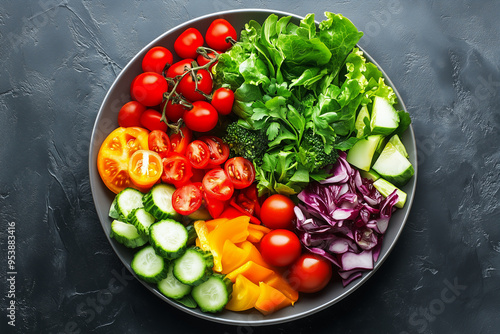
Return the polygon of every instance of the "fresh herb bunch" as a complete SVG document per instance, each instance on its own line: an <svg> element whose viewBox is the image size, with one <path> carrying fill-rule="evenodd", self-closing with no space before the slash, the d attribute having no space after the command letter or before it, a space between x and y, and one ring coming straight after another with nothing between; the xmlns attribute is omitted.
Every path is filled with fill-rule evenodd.
<svg viewBox="0 0 500 334"><path fill-rule="evenodd" d="M271 14L262 25L253 20L246 24L239 41L228 51L220 56L215 71L215 77L219 84L229 85L235 93L233 111L248 128L264 133L267 137L266 149L261 161L255 164L259 193L297 194L312 180L322 180L328 175L324 168L335 161L336 150L347 150L361 138L356 138L355 123L357 112L363 104L370 106L374 95L385 97L394 104L397 100L392 88L386 85L381 73L374 64L366 62L362 52L355 47L362 35L350 21L341 15L325 12L326 20L322 21L317 29L313 14L309 14L297 25L290 22L291 17L281 17ZM400 127L408 126L409 122L402 121ZM317 162L312 162L313 156L317 158Z"/></svg>

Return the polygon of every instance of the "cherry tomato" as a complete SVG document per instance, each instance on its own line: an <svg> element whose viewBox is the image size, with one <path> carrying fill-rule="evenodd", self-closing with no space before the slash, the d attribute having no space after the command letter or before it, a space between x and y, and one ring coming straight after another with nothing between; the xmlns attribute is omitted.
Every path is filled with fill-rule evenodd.
<svg viewBox="0 0 500 334"><path fill-rule="evenodd" d="M210 152L208 147L206 143L200 140L194 140L188 145L187 150L185 155L188 159L192 166L193 167L199 169L206 167L209 162L210 158Z"/></svg>
<svg viewBox="0 0 500 334"><path fill-rule="evenodd" d="M170 78L175 79L176 76L180 76L181 75L185 72L192 68L192 63L195 59L183 59L171 65L168 69L165 76Z"/></svg>
<svg viewBox="0 0 500 334"><path fill-rule="evenodd" d="M98 153L97 162L98 171L104 183L112 192L117 193L128 187L138 188L132 184L128 170L128 165L130 158L137 150L148 149L148 136L149 132L145 129L137 127L119 127L108 135L102 144Z"/></svg>
<svg viewBox="0 0 500 334"><path fill-rule="evenodd" d="M234 101L234 92L227 88L221 87L214 92L211 103L218 112L222 115L227 115L231 113Z"/></svg>
<svg viewBox="0 0 500 334"><path fill-rule="evenodd" d="M293 201L289 198L283 195L279 194L274 194L267 198L263 203L261 207L260 217L263 224L268 227L272 229L293 229L293 220L295 217L294 209L295 205Z"/></svg>
<svg viewBox="0 0 500 334"><path fill-rule="evenodd" d="M218 168L210 170L206 173L204 177L202 182L203 188L207 196L209 196L222 201L225 201L230 199L234 192L234 188L232 183L222 168Z"/></svg>
<svg viewBox="0 0 500 334"><path fill-rule="evenodd" d="M120 127L141 127L140 118L142 114L146 109L146 107L136 101L130 101L123 105L120 110L118 114L118 123Z"/></svg>
<svg viewBox="0 0 500 334"><path fill-rule="evenodd" d="M142 61L142 68L144 72L155 72L161 75L173 62L173 56L171 52L166 48L161 46L157 46L150 49L145 55Z"/></svg>
<svg viewBox="0 0 500 334"><path fill-rule="evenodd" d="M131 85L131 89L130 93L133 100L137 101L145 106L154 106L158 105L162 102L163 98L163 94L168 91L168 84L164 77L158 73L152 72L144 72L135 77Z"/></svg>
<svg viewBox="0 0 500 334"><path fill-rule="evenodd" d="M194 107L190 110L188 110L183 114L183 119L187 127L194 131L201 132L206 132L212 130L216 125L218 121L218 114L214 107L209 103L205 101L197 101L192 103Z"/></svg>
<svg viewBox="0 0 500 334"><path fill-rule="evenodd" d="M191 166L187 158L180 154L174 152L170 152L166 157L162 159L163 167L163 173L161 177L163 182L172 184L177 187L181 186L189 182L192 174Z"/></svg>
<svg viewBox="0 0 500 334"><path fill-rule="evenodd" d="M143 112L140 118L140 122L142 126L142 127L146 128L151 131L155 130L159 130L165 132L167 131L168 127L166 123L162 121L161 120L161 113L155 110L151 109L147 109L147 110Z"/></svg>
<svg viewBox="0 0 500 334"><path fill-rule="evenodd" d="M208 58L207 59L204 55L200 54L197 56L196 60L198 64L198 65L202 66L208 64L212 59L216 58L216 56L214 52L210 51L207 54ZM218 62L216 61L211 65L209 66L209 70L212 70L213 66Z"/></svg>
<svg viewBox="0 0 500 334"><path fill-rule="evenodd" d="M266 234L262 239L260 245L261 254L267 263L274 266L288 266L298 259L301 254L301 244L299 239L296 234L288 230L282 229L276 229Z"/></svg>
<svg viewBox="0 0 500 334"><path fill-rule="evenodd" d="M179 36L174 43L174 49L177 54L182 58L196 58L198 54L196 53L197 48L203 45L204 41L202 34L195 28L189 28L179 35Z"/></svg>
<svg viewBox="0 0 500 334"><path fill-rule="evenodd" d="M202 193L199 185L193 183L189 183L179 188L173 193L172 198L172 204L175 211L183 215L188 215L194 212L199 209L202 203Z"/></svg>
<svg viewBox="0 0 500 334"><path fill-rule="evenodd" d="M196 72L196 81L194 78L194 73L186 74L179 83L176 90L191 102L197 101L206 100L205 96L196 90L197 89L207 95L211 93L212 89L212 78L210 74L207 70L201 69Z"/></svg>
<svg viewBox="0 0 500 334"><path fill-rule="evenodd" d="M235 189L241 189L245 188L249 186L254 182L255 178L255 169L253 163L246 159L242 157L237 157L229 159L225 163L224 168L226 173L231 181L234 185Z"/></svg>
<svg viewBox="0 0 500 334"><path fill-rule="evenodd" d="M203 196L205 202L205 206L207 209L211 217L215 219L216 218L220 217L224 210L226 205L226 201L219 200L213 197L209 196L208 197L204 191Z"/></svg>
<svg viewBox="0 0 500 334"><path fill-rule="evenodd" d="M290 269L288 280L293 288L301 292L308 293L316 292L322 290L329 282L332 276L332 265L328 260L318 255L310 253L307 253L300 256L298 260L293 263Z"/></svg>
<svg viewBox="0 0 500 334"><path fill-rule="evenodd" d="M198 139L204 141L208 145L210 152L210 165L215 166L219 165L225 162L229 156L230 152L229 146L220 138L216 136L211 135L209 136L204 136Z"/></svg>
<svg viewBox="0 0 500 334"><path fill-rule="evenodd" d="M132 154L129 161L128 170L132 183L138 187L144 189L150 188L159 181L162 174L163 168L161 157L155 152L148 150L138 150Z"/></svg>
<svg viewBox="0 0 500 334"><path fill-rule="evenodd" d="M237 40L237 34L235 29L227 20L223 19L215 19L210 25L207 30L205 37L207 45L212 48L216 50L226 51L228 49L233 45L225 39L230 36L233 40Z"/></svg>
<svg viewBox="0 0 500 334"><path fill-rule="evenodd" d="M182 117L184 113L187 109L182 105L178 103L172 103L172 100L169 100L165 107L165 101L162 102L161 107L161 111L165 110L165 115L169 122L175 123L176 122Z"/></svg>
<svg viewBox="0 0 500 334"><path fill-rule="evenodd" d="M161 158L165 157L169 153L171 149L171 145L170 140L166 132L159 130L154 130L149 133L148 142L149 150L153 151L159 154Z"/></svg>
<svg viewBox="0 0 500 334"><path fill-rule="evenodd" d="M192 171L193 175L190 180L192 182L200 182L200 185L206 173L206 170L204 169L192 168Z"/></svg>
<svg viewBox="0 0 500 334"><path fill-rule="evenodd" d="M188 145L191 141L192 137L192 132L188 127L184 126L183 125L178 133L173 133L170 135L171 149L174 152L178 153L182 155L185 155Z"/></svg>

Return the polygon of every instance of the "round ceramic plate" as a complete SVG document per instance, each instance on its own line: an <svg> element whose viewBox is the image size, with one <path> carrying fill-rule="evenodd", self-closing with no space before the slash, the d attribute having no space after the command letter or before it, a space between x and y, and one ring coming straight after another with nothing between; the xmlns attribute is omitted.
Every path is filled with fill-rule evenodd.
<svg viewBox="0 0 500 334"><path fill-rule="evenodd" d="M292 16L292 22L298 24L301 17L293 14L277 11L254 9L245 9L220 12L197 18L176 27L160 36L151 42L132 59L118 76L106 95L96 119L90 143L89 169L91 188L98 216L111 245L125 266L133 273L130 266L134 251L123 246L109 237L111 220L108 216L109 209L115 194L108 190L101 180L97 170L97 156L100 146L109 133L118 127L117 120L117 115L122 105L130 100L129 91L130 84L135 76L142 72L141 65L142 58L151 47L160 45L172 50L174 42L177 36L189 27L195 27L204 35L207 28L212 21L217 18L225 18L240 32L245 23L252 19L262 23L272 12L280 16ZM326 288L315 294L302 294L296 304L292 307L287 307L265 317L256 310L241 312L224 311L218 314L203 313L198 309L189 309L165 297L152 285L142 282L149 290L170 305L190 314L208 320L227 324L255 326L282 323L305 317L328 307L338 302L347 296L369 279L382 264L394 246L407 220L413 200L417 176L416 146L413 130L411 125L401 138L409 154L409 158L415 169L415 175L406 186L402 188L408 195L405 207L395 212L392 217L384 238L382 249L374 270L366 273L346 287L342 286L340 280L332 280ZM397 95L399 103L398 110L406 110L400 95L388 77L384 74L387 84L392 86ZM367 59L379 67L373 59L365 52Z"/></svg>

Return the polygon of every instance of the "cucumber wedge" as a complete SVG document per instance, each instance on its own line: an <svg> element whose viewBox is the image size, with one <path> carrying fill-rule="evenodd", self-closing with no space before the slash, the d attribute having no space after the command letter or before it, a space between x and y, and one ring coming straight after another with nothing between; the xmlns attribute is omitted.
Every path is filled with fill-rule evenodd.
<svg viewBox="0 0 500 334"><path fill-rule="evenodd" d="M381 178L377 179L373 184L376 189L385 197L389 196L394 190L396 190L398 197L397 204L396 202L395 207L399 208L403 208L404 205L406 201L407 195L407 194L389 182Z"/></svg>
<svg viewBox="0 0 500 334"><path fill-rule="evenodd" d="M361 109L360 110L355 122L356 136L358 138L362 138L365 134L369 133L369 129L365 129L367 128L367 124L370 124L370 115L368 109L366 105L363 105Z"/></svg>
<svg viewBox="0 0 500 334"><path fill-rule="evenodd" d="M374 181L378 180L380 177L380 175L372 169L371 169L368 171L360 170L360 174L362 178L366 178L371 180Z"/></svg>
<svg viewBox="0 0 500 334"><path fill-rule="evenodd" d="M362 170L369 171L372 164L372 160L376 149L380 141L383 137L380 135L371 135L364 139L360 139L349 151L346 158L349 163Z"/></svg>
<svg viewBox="0 0 500 334"><path fill-rule="evenodd" d="M380 134L384 136L388 136L390 134L398 127L399 123L399 116L397 112L393 106L385 99L379 96L375 96L372 109L371 120L370 119L371 133L374 134Z"/></svg>
<svg viewBox="0 0 500 334"><path fill-rule="evenodd" d="M409 156L404 145L397 134L393 136L392 136L389 141L392 145L394 145L397 150L404 156L407 158L409 157Z"/></svg>
<svg viewBox="0 0 500 334"><path fill-rule="evenodd" d="M381 177L392 183L396 186L404 186L414 174L414 168L408 159L391 143L387 143L384 149L371 168L381 175Z"/></svg>

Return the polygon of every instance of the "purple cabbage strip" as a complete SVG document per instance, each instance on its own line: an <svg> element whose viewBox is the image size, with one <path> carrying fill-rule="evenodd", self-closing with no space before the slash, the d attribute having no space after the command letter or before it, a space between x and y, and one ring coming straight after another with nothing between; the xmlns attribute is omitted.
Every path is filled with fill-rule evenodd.
<svg viewBox="0 0 500 334"><path fill-rule="evenodd" d="M296 231L304 247L313 253L324 257L330 261L339 268L338 272L342 279L344 287L361 276L363 272L372 269L380 254L383 236L388 227L390 218L396 208L397 196L395 191L385 199L375 188L372 181L361 177L358 170L350 166L346 159L346 154L341 152L337 162L330 172L332 176L318 183L310 183L298 196L300 203L295 208L296 219L295 223Z"/></svg>

